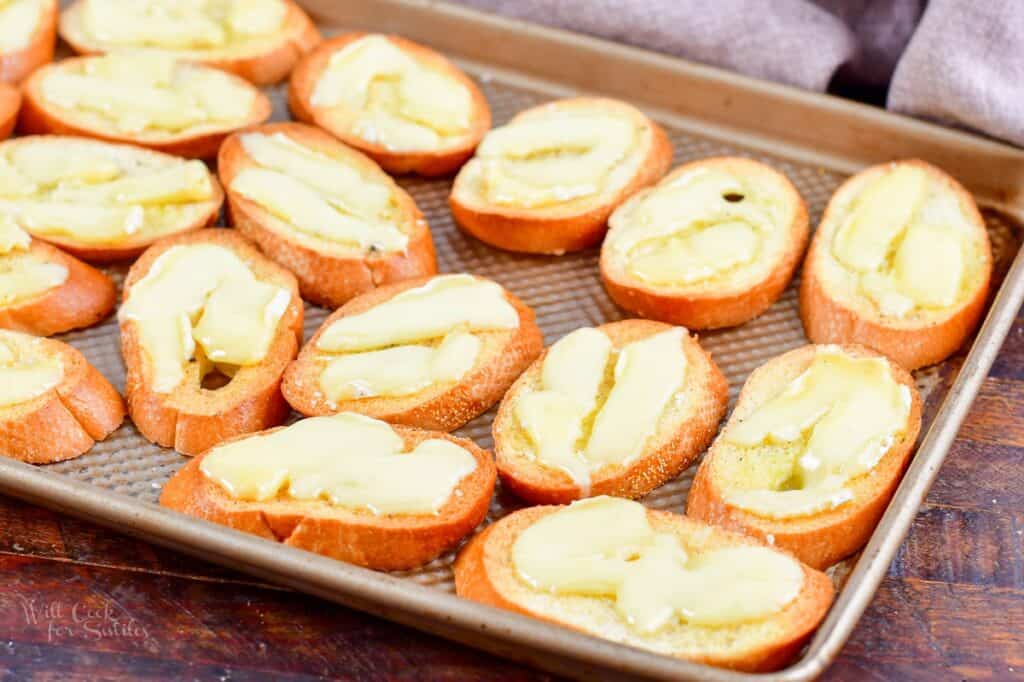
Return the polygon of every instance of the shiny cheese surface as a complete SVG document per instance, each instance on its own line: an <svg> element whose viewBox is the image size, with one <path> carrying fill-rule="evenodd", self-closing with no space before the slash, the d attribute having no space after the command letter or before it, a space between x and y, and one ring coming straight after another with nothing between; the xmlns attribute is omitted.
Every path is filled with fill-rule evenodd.
<svg viewBox="0 0 1024 682"><path fill-rule="evenodd" d="M413 394L435 385L459 381L475 364L482 348L481 332L518 329L520 316L499 285L467 275L441 275L420 286L406 290L363 312L339 318L325 329L316 344L323 366L319 381L321 389L330 402L381 396L400 396Z"/></svg>
<svg viewBox="0 0 1024 682"><path fill-rule="evenodd" d="M380 514L411 515L436 514L450 499L459 483L477 468L474 455L452 442L442 439L427 439L408 449L402 438L385 422L348 412L331 416L305 419L271 433L251 436L213 449L202 461L200 467L203 474L234 498L252 501L283 500L322 500L334 506Z"/></svg>
<svg viewBox="0 0 1024 682"><path fill-rule="evenodd" d="M612 601L616 612L636 634L648 636L681 624L713 627L760 621L779 613L797 597L805 581L800 563L783 553L766 547L747 545L717 548L701 552L687 551L676 535L656 530L649 521L647 508L637 502L602 496L579 501L543 517L522 531L511 548L512 561L520 578L533 589L562 596L579 596Z"/></svg>
<svg viewBox="0 0 1024 682"><path fill-rule="evenodd" d="M730 503L755 513L775 518L800 516L838 507L852 499L849 481L870 471L904 433L912 404L909 389L897 381L888 362L880 357L856 358L836 347L820 346L808 368L738 422L729 425L720 438L747 455L738 454L726 472L732 482L725 496ZM758 470L758 475L743 472L746 467Z"/></svg>
<svg viewBox="0 0 1024 682"><path fill-rule="evenodd" d="M47 355L38 340L30 335L0 329L0 408L5 408L29 401L56 387L63 379L63 366L59 357Z"/></svg>
<svg viewBox="0 0 1024 682"><path fill-rule="evenodd" d="M0 0L0 51L12 51L22 49L29 44L34 33L39 27L45 5L44 0Z"/></svg>
<svg viewBox="0 0 1024 682"><path fill-rule="evenodd" d="M466 86L438 67L405 50L381 35L368 35L352 42L333 54L315 86L311 98L312 106L347 111L351 133L367 142L398 151L434 150L443 148L468 133L472 124L473 106L472 96Z"/></svg>
<svg viewBox="0 0 1024 682"><path fill-rule="evenodd" d="M157 258L146 275L132 286L130 295L119 311L121 320L135 323L142 349L147 358L152 389L160 393L170 392L184 380L186 366L193 361L199 362L202 370L214 366L230 376L240 367L258 364L263 360L277 332L277 326L291 299L289 290L259 280L245 261L228 248L212 244L192 244L171 247Z"/></svg>
<svg viewBox="0 0 1024 682"><path fill-rule="evenodd" d="M149 153L132 147L78 138L39 136L18 139L0 146L0 219L38 237L70 240L83 245L117 244L138 237L157 237L196 222L209 212L209 201L215 194L210 172L203 163Z"/></svg>
<svg viewBox="0 0 1024 682"><path fill-rule="evenodd" d="M62 284L67 280L69 273L65 265L44 260L29 251L31 239L10 216L0 215L0 306L9 306L35 297Z"/></svg>
<svg viewBox="0 0 1024 682"><path fill-rule="evenodd" d="M544 358L540 385L521 394L514 404L514 414L530 440L533 455L540 463L563 471L584 489L588 489L592 473L605 465L626 465L641 454L649 438L655 434L662 416L685 382L688 361L683 346L686 330L676 327L627 344L620 349L615 349L608 336L598 329L584 328L574 331L553 345Z"/></svg>

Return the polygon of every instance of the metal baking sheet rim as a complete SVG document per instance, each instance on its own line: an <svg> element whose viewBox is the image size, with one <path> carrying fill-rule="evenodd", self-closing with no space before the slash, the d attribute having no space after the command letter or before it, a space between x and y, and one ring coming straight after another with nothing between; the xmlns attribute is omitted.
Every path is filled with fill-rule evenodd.
<svg viewBox="0 0 1024 682"><path fill-rule="evenodd" d="M807 680L820 675L840 651L876 590L904 538L1024 300L1024 252L1017 253L963 365L939 409L895 495L829 613L800 660L780 672L754 675L709 667L604 640L552 624L474 603L409 581L343 563L186 516L26 464L0 457L0 492L123 531L131 535L522 662L584 680L599 675L604 679ZM1024 178L1024 153L1007 146L822 96L764 83L615 44L552 29L542 29L425 0L361 0L344 3L344 10L323 0L305 0L304 5L335 22L344 14L387 18L385 30L392 30L397 11L432 14L463 23L474 22L512 34L529 32L531 40L543 40L562 48L580 45L644 63L656 64L658 72L673 72L748 96L769 95L776 106L821 107L834 116L869 119L873 125L927 142L940 151L954 154L973 147L998 157ZM982 200L1020 217L1020 190L980 191ZM823 155L833 169L849 171L866 162ZM808 161L808 150L794 154ZM742 144L755 147L762 146L748 139Z"/></svg>

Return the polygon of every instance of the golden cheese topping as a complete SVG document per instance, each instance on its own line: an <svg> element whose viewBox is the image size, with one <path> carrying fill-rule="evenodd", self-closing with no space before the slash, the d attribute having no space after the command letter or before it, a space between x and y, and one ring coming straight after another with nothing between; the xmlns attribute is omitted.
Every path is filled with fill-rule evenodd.
<svg viewBox="0 0 1024 682"><path fill-rule="evenodd" d="M40 136L20 139L0 145L0 217L38 237L73 240L84 245L118 244L129 238L144 236L155 238L194 223L207 213L214 190L210 174L203 163L148 152L133 147L71 137Z"/></svg>
<svg viewBox="0 0 1024 682"><path fill-rule="evenodd" d="M514 208L541 209L579 200L594 198L621 188L634 176L642 159L649 134L631 112L605 105L557 107L557 103L530 111L506 125L488 133L463 171L463 177L473 193L489 204Z"/></svg>
<svg viewBox="0 0 1024 682"><path fill-rule="evenodd" d="M887 360L879 357L857 358L831 346L819 346L809 367L741 420L729 426L721 438L748 455L727 466L732 483L726 495L730 503L753 512L775 518L790 518L834 508L852 499L849 481L870 471L904 433L911 406L911 390L897 381ZM746 463L751 472L741 471Z"/></svg>
<svg viewBox="0 0 1024 682"><path fill-rule="evenodd" d="M675 327L615 349L607 335L597 328L580 328L552 345L544 359L540 385L523 393L514 404L514 414L533 445L533 455L541 464L562 470L583 488L588 489L592 472L608 464L625 465L640 455L648 439L655 434L663 413L683 386L686 377L687 359L682 345L687 331L680 327Z"/></svg>
<svg viewBox="0 0 1024 682"><path fill-rule="evenodd" d="M306 146L282 133L248 133L240 138L247 156L256 164L245 168L231 180L230 189L256 203L293 229L316 239L369 252L391 253L404 251L408 247L409 236L398 226L402 217L394 196L394 191L383 174L371 176L342 156L329 155Z"/></svg>
<svg viewBox="0 0 1024 682"><path fill-rule="evenodd" d="M60 63L48 68L40 83L40 92L47 105L64 109L68 117L110 134L131 134L147 139L158 139L243 125L248 121L257 93L252 87L217 69L176 61L174 57L166 54L129 52Z"/></svg>
<svg viewBox="0 0 1024 682"><path fill-rule="evenodd" d="M279 499L309 501L322 500L335 506L381 514L408 515L436 514L450 499L461 481L477 469L476 459L465 449L448 440L428 438L409 450L400 435L384 422L353 413L341 413L331 416L305 419L271 433L251 436L213 449L200 463L202 473L236 499L258 501Z"/></svg>
<svg viewBox="0 0 1024 682"><path fill-rule="evenodd" d="M60 383L63 377L63 366L59 357L47 354L41 347L39 340L29 335L0 329L0 407L8 407L29 401L52 389Z"/></svg>
<svg viewBox="0 0 1024 682"><path fill-rule="evenodd" d="M698 167L666 180L653 189L632 199L615 211L609 222L611 228L604 246L607 253L631 275L648 284L660 287L685 286L738 279L759 274L755 263L760 260L775 261L769 256L782 252L785 248L793 212L779 200L786 188L771 175L742 173L727 167L709 165Z"/></svg>
<svg viewBox="0 0 1024 682"><path fill-rule="evenodd" d="M285 21L287 6L280 0L129 0L85 0L82 9L82 28L91 41L111 48L156 48L166 50L196 52L224 52L246 48L254 41L271 39Z"/></svg>
<svg viewBox="0 0 1024 682"><path fill-rule="evenodd" d="M311 105L348 113L351 133L367 142L398 151L438 150L457 142L470 131L473 114L473 99L466 86L437 66L415 56L381 35L368 35L352 42L333 54L315 86L311 98Z"/></svg>
<svg viewBox="0 0 1024 682"><path fill-rule="evenodd" d="M657 530L651 525L646 508L637 502L603 496L576 502L546 516L522 531L512 546L512 561L520 578L533 589L562 596L580 596L613 601L616 612L637 635L648 636L683 623L695 626L727 626L764 620L780 612L800 594L804 580L803 569L796 560L781 552L761 546L743 545L698 551L684 546L677 535Z"/></svg>
<svg viewBox="0 0 1024 682"><path fill-rule="evenodd" d="M200 362L201 376L212 366L231 377L239 367L259 364L265 356L276 334L279 321L289 305L291 294L287 289L259 280L246 262L230 249L214 244L192 244L171 247L157 258L146 275L132 286L128 298L118 312L122 320L135 322L142 348L148 360L148 370L153 390L159 393L169 393L183 381L186 367L192 361Z"/></svg>
<svg viewBox="0 0 1024 682"><path fill-rule="evenodd" d="M0 0L0 51L13 51L26 47L39 26L45 5L44 0Z"/></svg>
<svg viewBox="0 0 1024 682"><path fill-rule="evenodd" d="M519 314L498 284L468 275L438 275L425 284L405 291L361 313L341 317L325 329L315 345L324 363L319 382L324 395L332 402L372 397L409 395L439 384L457 382L475 365L483 345L478 333L519 327Z"/></svg>
<svg viewBox="0 0 1024 682"><path fill-rule="evenodd" d="M835 227L830 246L831 255L858 294L868 300L884 317L903 318L920 311L940 311L961 303L970 284L971 254L979 251L970 221L953 190L921 168L907 164L894 164L882 173L860 183L852 197L841 198L836 209Z"/></svg>
<svg viewBox="0 0 1024 682"><path fill-rule="evenodd" d="M9 306L35 297L66 282L69 274L67 267L63 264L44 260L29 252L31 240L28 234L22 230L10 216L0 214L0 306Z"/></svg>

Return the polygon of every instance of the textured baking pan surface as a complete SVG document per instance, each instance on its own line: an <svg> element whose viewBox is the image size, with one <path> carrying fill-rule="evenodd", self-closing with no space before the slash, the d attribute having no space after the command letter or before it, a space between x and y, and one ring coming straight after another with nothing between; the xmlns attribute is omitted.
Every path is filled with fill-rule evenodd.
<svg viewBox="0 0 1024 682"><path fill-rule="evenodd" d="M525 256L498 251L460 232L453 223L447 204L451 181L401 178L400 183L410 192L430 223L441 273L468 272L495 279L534 308L548 345L576 328L622 319L626 315L609 300L598 278L598 249L557 257ZM437 599L436 607L410 606L405 611L393 601L375 608L383 593L370 590L348 595L327 589L296 570L293 574L265 560L263 572L255 551L233 562L227 549L219 554L210 550L214 540L199 550L155 521L135 525L130 507L106 513L89 508L75 491L65 491L53 505L130 531L269 576L275 576L295 586L423 627L438 622L440 633L571 674L587 676L586 670L567 667L563 660L584 656L578 642L557 643L545 625L484 629L482 611L472 611L473 605L450 599ZM119 430L83 457L41 468L96 489L127 495L148 508L156 504L163 486L188 458L147 442L128 420ZM729 136L712 120L705 130L690 119L660 115L657 107L650 113L666 127L675 151L674 165L711 156L745 155L770 164L791 178L808 205L812 225L816 224L830 196L847 175L835 169L857 163L816 163L813 154L786 153L785 145L774 145L779 154L763 153L764 145L746 146L744 135ZM731 401L751 371L777 355L806 343L797 311L797 279L776 304L761 317L737 328L700 334L700 340L729 379ZM495 126L502 124L519 111L551 99L554 92L575 92L575 85L548 87L500 68L488 68L476 53L471 61L462 62L481 87L493 111ZM966 351L941 364L914 374L926 404L923 434L950 402L961 419L977 387L942 405L963 366L979 382L987 369L964 365ZM77 347L119 390L124 388L124 366L120 354L116 316L97 326L57 337ZM1020 247L1021 235L1016 222L996 209L985 209L985 215L996 258L995 291L1009 269ZM696 465L641 500L651 507L682 513ZM452 593L452 551L419 570L398 574L399 579L425 585L441 593ZM969 145L966 136L957 144L925 128L911 132L925 141L920 147L951 158ZM875 585L859 587L851 580L845 591L856 590L849 613L842 612L827 628L841 621L848 634ZM490 449L493 409L457 432ZM597 666L621 665L623 673L668 676L668 667L647 670L612 651ZM383 24L392 21L384 11L403 2L392 0L345 5ZM518 508L523 504L499 488L490 508L487 524ZM790 679L804 679L823 667L847 635L826 644L827 651L809 651L815 663ZM274 103L274 120L288 120L285 85L267 89ZM929 467L922 469L923 493L946 451L938 445L927 452ZM324 309L307 305L305 332L308 339L329 313ZM530 626L537 629L534 644L547 638L549 648L535 655L520 647ZM857 557L830 569L835 583L842 589ZM991 362L1004 330L988 334L987 362ZM700 669L681 662L673 676L696 677ZM346 567L336 562L340 584L357 584ZM829 101L819 97L809 104L801 100L787 104L793 112ZM735 91L752 98L760 91L740 81ZM995 150L992 157L1007 164L1017 163L1017 157ZM127 265L107 269L120 283ZM0 475L5 490L18 494L19 487ZM894 140L898 130L895 118L878 124L879 128L891 125ZM45 493L25 493L26 497L48 504ZM430 12L433 6L409 2L416 12ZM441 22L433 29L440 40L448 25ZM1019 302L1021 285L1005 297ZM732 674L702 669L720 680ZM904 505L911 517L921 500ZM709 88L722 87L717 76L708 80ZM1016 303L1004 300L1003 308L1017 309ZM503 636L505 646L489 645ZM204 530L190 528L193 539ZM879 553L887 566L891 554ZM508 42L506 49L525 49ZM644 84L638 79L635 87L642 92ZM396 588L382 583L381 590ZM958 168L946 168L957 176Z"/></svg>

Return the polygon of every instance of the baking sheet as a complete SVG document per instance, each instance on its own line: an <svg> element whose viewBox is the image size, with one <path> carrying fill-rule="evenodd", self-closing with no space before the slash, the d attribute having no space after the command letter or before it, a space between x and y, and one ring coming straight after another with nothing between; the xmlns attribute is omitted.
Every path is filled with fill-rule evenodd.
<svg viewBox="0 0 1024 682"><path fill-rule="evenodd" d="M180 533L190 551L257 573L270 563L253 564L253 554L226 560L210 547L258 551L257 538L231 538L182 517L163 523L169 512L153 516L155 527L143 529L141 520L153 510L163 484L188 458L146 442L129 422L79 459L39 468L76 484L65 488L42 478L26 483L33 474L0 461L0 487L168 543ZM399 182L412 194L431 225L441 272L470 272L496 279L534 308L548 345L573 329L624 318L624 314L608 299L598 277L597 249L559 257L525 256L498 251L461 233L454 225L446 204L451 181L402 178ZM564 667L564 658L589 654L585 646L563 647L561 642L588 639L574 633L552 638L550 626L531 620L514 631L547 638L558 655L510 647L499 627L509 616L443 595L453 592L450 552L421 569L400 574L401 583L385 582L380 575L321 559L316 566L343 583L354 575L400 591L409 582L431 587L435 598L420 594L429 606L414 611L412 597L406 601L410 612L383 611L389 617L416 624L448 622L494 624L494 633L467 637L461 629L451 636L554 669L586 676L588 668ZM710 120L705 128L647 106L667 130L675 151L674 165L710 156L737 154L764 161L789 176L807 203L814 226L833 190L843 181L845 161L819 162L814 153L782 144L763 145L753 136L723 134L723 129ZM780 353L806 343L796 309L796 281L766 314L738 328L701 334L701 343L710 351L729 380L731 401L750 371ZM493 111L496 127L519 111L577 89L570 84L552 85L478 61L476 56L463 63L479 83ZM828 637L840 621L854 621L875 588L865 578L845 591L825 627L800 664L783 674L800 679L821 668L838 649L836 637ZM118 388L123 390L124 368L119 352L116 318L98 326L58 337L77 347ZM926 403L924 432L929 428L965 361L962 356L914 374ZM1021 237L1016 220L1001 208L984 211L996 254L997 274L1006 272L1018 251ZM442 29L449 12L430 3L387 0L348 3L346 10L391 24L397 19L383 10L408 9L421 31L430 31L416 13L435 12ZM664 658L664 668L651 664L652 654L608 657L633 674L712 675L708 669ZM682 513L695 466L642 500L650 506ZM97 515L86 508L100 490L126 495L126 506ZM457 432L489 448L492 410ZM383 600L370 598L347 583L349 592L329 597L380 613ZM488 523L522 505L499 489L491 505ZM926 486L945 453L940 443L928 447L928 470L914 474ZM274 103L274 120L288 120L285 85L267 89ZM974 394L962 379L956 402L947 401L942 409L964 411ZM321 585L305 582L296 566L284 567L289 583L322 595ZM328 314L322 309L307 305L306 332L307 339ZM1015 291L1007 292L1001 308L1014 312L1024 291L1014 274ZM983 339L992 358L1002 338L999 327L990 325ZM856 558L838 564L830 573L840 586L852 570ZM972 364L969 380L980 381L986 368L983 356ZM1013 197L1006 191L980 197L990 206ZM919 501L902 502L908 524ZM522 28L493 18L491 23L514 33ZM119 282L127 270L126 265L107 269ZM892 556L868 548L882 563L883 572ZM469 22L483 20L459 10L453 16ZM286 564L296 551L276 549ZM541 30L562 41L579 39ZM747 95L741 78L733 87ZM263 573L281 579L276 567ZM714 677L730 678L734 673L714 672ZM854 623L844 622L847 635ZM1024 156L1016 159L1024 170Z"/></svg>

